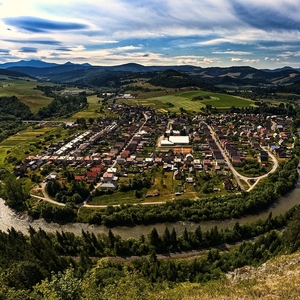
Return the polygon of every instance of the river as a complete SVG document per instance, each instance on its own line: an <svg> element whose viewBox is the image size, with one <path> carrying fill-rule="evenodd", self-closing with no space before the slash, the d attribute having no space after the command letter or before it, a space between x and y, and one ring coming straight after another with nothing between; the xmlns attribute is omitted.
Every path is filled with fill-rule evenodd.
<svg viewBox="0 0 300 300"><path fill-rule="evenodd" d="M135 238L139 238L141 234L147 235L155 226L159 234L162 234L167 226L171 231L174 227L178 234L181 234L186 227L189 230L194 230L200 225L203 231L208 230L215 226L219 228L231 228L237 221L241 224L243 224L255 221L259 219L265 219L272 212L273 217L284 213L296 205L300 204L300 178L299 176L295 189L285 196L280 198L267 209L256 215L251 215L238 219L234 219L222 221L208 221L197 223L186 222L166 223L161 223L147 226L141 225L133 227L116 227L112 229L113 233L119 235L123 238L127 238L131 237ZM5 231L13 227L17 230L27 234L29 225L37 230L40 228L48 232L63 231L67 231L72 232L77 235L81 234L82 230L92 232L96 234L101 233L108 233L109 228L102 226L92 225L81 223L76 223L61 225L54 223L48 223L41 219L32 221L27 215L21 214L17 214L7 206L5 204L4 200L0 198L0 230Z"/></svg>

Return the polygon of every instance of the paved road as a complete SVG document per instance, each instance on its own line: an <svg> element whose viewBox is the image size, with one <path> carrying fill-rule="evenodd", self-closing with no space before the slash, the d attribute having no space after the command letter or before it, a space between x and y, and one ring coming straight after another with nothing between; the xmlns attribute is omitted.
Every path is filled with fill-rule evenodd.
<svg viewBox="0 0 300 300"><path fill-rule="evenodd" d="M233 166L227 154L221 145L218 138L217 138L215 133L211 126L207 125L211 133L212 138L213 138L220 150L229 168L236 180L236 181L242 190L245 190L245 188L241 182L241 180L244 180L249 186L249 188L245 191L251 191L258 183L261 179L265 178L271 173L275 172L278 166L278 162L275 156L265 147L261 146L261 148L265 151L267 151L273 162L273 166L271 170L266 174L256 177L248 177L241 174L237 172L235 168ZM250 182L252 181L256 181L252 184Z"/></svg>
<svg viewBox="0 0 300 300"><path fill-rule="evenodd" d="M248 177L241 174L236 171L231 162L227 154L220 144L218 139L215 134L214 130L206 123L211 133L212 137L218 146L221 152L222 153L227 164L241 189L241 190L245 190L244 186L241 182L243 179L250 187L245 191L250 191L258 184L260 180L267 177L271 173L275 172L278 166L278 162L275 156L265 147L261 146L263 150L268 152L270 157L273 161L273 166L271 170L266 174L256 177ZM46 183L41 183L42 187L42 190L44 197L42 197L35 195L31 195L31 196L51 203L56 205L63 206L66 204L58 202L54 200L49 197L45 190ZM89 197L83 202L77 205L78 207L99 208L105 208L109 205L93 205L87 204ZM135 203L131 205L157 205L167 203L163 201L161 202L151 202ZM140 127L139 130L143 127L149 117L144 113L145 121ZM120 206L120 203L115 205L111 205L114 207ZM115 166L116 162L115 159L112 166ZM256 181L252 184L250 182L252 181ZM100 185L98 184L96 187Z"/></svg>

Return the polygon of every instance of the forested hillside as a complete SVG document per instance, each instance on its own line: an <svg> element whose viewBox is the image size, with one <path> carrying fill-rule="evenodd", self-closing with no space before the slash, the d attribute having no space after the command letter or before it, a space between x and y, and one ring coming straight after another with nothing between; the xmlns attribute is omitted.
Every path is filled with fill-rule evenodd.
<svg viewBox="0 0 300 300"><path fill-rule="evenodd" d="M0 97L0 141L17 132L25 128L25 126L22 122L22 120L29 119L33 118L33 115L28 106L21 102L14 96L12 97Z"/></svg>
<svg viewBox="0 0 300 300"><path fill-rule="evenodd" d="M212 91L216 89L214 86L206 82L199 80L198 80L191 76L186 73L181 72L171 69L170 69L160 73L150 79L149 82L150 83L155 86L159 86L171 88L178 88L196 86L194 87L199 87L205 90L210 90Z"/></svg>

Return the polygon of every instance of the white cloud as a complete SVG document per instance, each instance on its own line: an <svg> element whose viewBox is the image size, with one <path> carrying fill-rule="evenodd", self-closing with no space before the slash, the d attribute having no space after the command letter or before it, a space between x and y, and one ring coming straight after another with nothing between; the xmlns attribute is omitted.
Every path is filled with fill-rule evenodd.
<svg viewBox="0 0 300 300"><path fill-rule="evenodd" d="M244 60L240 58L239 58L231 58L231 61L234 62L239 62Z"/></svg>
<svg viewBox="0 0 300 300"><path fill-rule="evenodd" d="M74 0L70 1L52 0L29 0L25 1L15 0L1 0L0 21L0 46L21 59L47 57L53 60L73 60L77 62L88 61L92 63L110 64L126 62L137 62L145 64L188 64L222 66L233 62L237 64L259 64L270 65L279 60L287 60L296 62L300 55L299 48L300 32L299 27L291 25L299 23L300 6L298 0L197 0L147 0L143 1L137 0ZM12 26L8 27L1 18L17 17L19 16L38 17L47 20L55 20L89 25L85 28L74 32L40 32L30 33ZM266 16L260 12L268 11L269 15L276 11L277 16L284 16L292 20L288 30L282 27L271 26L273 30L266 30L263 26L259 29L250 22L246 22L233 7L237 3L249 13L253 13L254 7L259 21ZM19 53L20 47L30 47L30 40L43 40L56 41L60 46L48 44L33 44L38 53ZM276 24L285 24L273 18ZM2 56L2 61L8 57ZM196 53L200 55L190 55Z"/></svg>
<svg viewBox="0 0 300 300"><path fill-rule="evenodd" d="M259 63L260 61L260 59L244 59L243 62L250 63L250 64L255 63Z"/></svg>
<svg viewBox="0 0 300 300"><path fill-rule="evenodd" d="M255 63L259 63L260 61L260 59L249 59L243 58L245 59L239 58L231 58L231 61L234 62L238 62L251 63L249 64Z"/></svg>
<svg viewBox="0 0 300 300"><path fill-rule="evenodd" d="M116 52L122 52L138 50L142 49L142 45L138 46L129 45L127 46L113 48L113 50L111 51Z"/></svg>
<svg viewBox="0 0 300 300"><path fill-rule="evenodd" d="M232 51L229 50L225 51L213 51L212 54L225 54L240 55L251 55L252 53L253 52L241 51Z"/></svg>

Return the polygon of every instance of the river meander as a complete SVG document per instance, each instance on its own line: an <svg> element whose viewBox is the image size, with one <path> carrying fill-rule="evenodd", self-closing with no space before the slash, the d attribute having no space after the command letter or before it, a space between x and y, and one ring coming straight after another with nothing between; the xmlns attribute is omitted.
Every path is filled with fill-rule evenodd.
<svg viewBox="0 0 300 300"><path fill-rule="evenodd" d="M162 234L167 226L171 231L174 227L178 234L181 234L186 227L189 230L194 230L199 224L204 232L215 226L219 228L231 228L237 221L241 224L252 222L259 219L266 219L271 211L273 216L276 216L284 213L296 205L300 204L300 178L299 176L295 189L285 196L276 201L267 209L255 215L251 215L238 219L234 219L222 221L208 221L197 223L186 222L166 223L160 223L146 226L142 225L131 227L116 227L111 230L116 234L124 238L132 237L137 238L143 234L146 235L155 227L160 234ZM63 231L67 231L72 232L77 235L81 234L82 230L92 232L96 234L101 233L108 233L109 228L102 226L92 225L81 223L76 223L61 225L54 223L48 223L42 219L38 220L32 221L28 216L16 213L6 206L4 200L0 199L0 230L6 231L12 227L26 234L30 225L31 226L36 229L40 228L48 232Z"/></svg>

